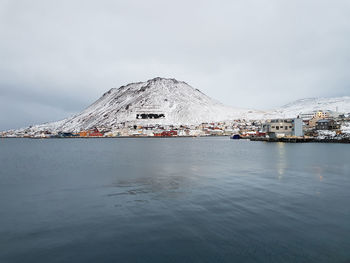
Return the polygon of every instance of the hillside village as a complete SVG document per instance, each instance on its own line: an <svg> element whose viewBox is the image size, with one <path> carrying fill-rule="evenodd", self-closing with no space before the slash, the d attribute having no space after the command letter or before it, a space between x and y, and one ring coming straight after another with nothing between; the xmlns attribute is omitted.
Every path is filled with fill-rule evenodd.
<svg viewBox="0 0 350 263"><path fill-rule="evenodd" d="M49 130L40 130L30 127L22 130L1 132L0 137L7 137L34 138L79 138L118 137L176 137L219 136L235 136L235 138L245 138L249 139L258 138L306 138L329 139L350 139L350 114L340 113L332 111L320 111L301 113L294 118L282 119L252 120L247 120L241 119L229 121L206 123L202 123L198 125L182 125L138 124L125 122L113 127L97 126L87 130L82 130L78 132L66 131L53 132Z"/></svg>

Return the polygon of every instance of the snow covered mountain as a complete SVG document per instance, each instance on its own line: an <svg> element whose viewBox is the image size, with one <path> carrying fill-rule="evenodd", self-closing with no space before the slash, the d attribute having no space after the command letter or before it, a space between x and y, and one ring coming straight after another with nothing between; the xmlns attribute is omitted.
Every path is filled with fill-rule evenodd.
<svg viewBox="0 0 350 263"><path fill-rule="evenodd" d="M273 110L267 111L248 110L229 107L222 104L216 101L184 82L173 79L159 78L160 77L143 82L133 83L117 88L112 88L94 103L80 113L60 121L45 124L37 125L27 128L16 130L33 132L45 130L55 132L61 131L74 132L99 127L113 128L122 123L129 125L150 125L157 124L164 125L168 124L179 125L199 124L205 122L215 122L240 119L253 120L279 118L294 118L301 113L309 113L316 110L328 110L346 113L350 113L350 97L324 98L311 98L298 100Z"/></svg>
<svg viewBox="0 0 350 263"><path fill-rule="evenodd" d="M107 92L93 104L79 114L61 121L42 125L34 126L33 129L45 129L55 131L76 131L89 129L95 127L113 127L120 123L137 124L172 124L176 125L185 124L198 124L204 122L220 121L239 118L253 113L253 111L232 108L224 105L216 101L184 82L173 79L159 78L159 77L144 82L132 83L117 89L113 88Z"/></svg>
<svg viewBox="0 0 350 263"><path fill-rule="evenodd" d="M319 110L336 112L337 111L341 113L350 113L350 96L343 96L345 97L323 98L311 98L301 99L285 105L281 107L274 110L268 111L261 117L265 118L294 118L301 113L308 113Z"/></svg>

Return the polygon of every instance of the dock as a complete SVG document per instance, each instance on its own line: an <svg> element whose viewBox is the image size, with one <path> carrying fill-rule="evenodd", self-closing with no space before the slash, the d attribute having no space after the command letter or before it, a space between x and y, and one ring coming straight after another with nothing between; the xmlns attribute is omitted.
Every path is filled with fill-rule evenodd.
<svg viewBox="0 0 350 263"><path fill-rule="evenodd" d="M252 141L256 141L273 142L295 143L350 143L350 139L346 138L338 139L324 139L305 137L299 137L301 138L295 137L287 137L275 138L255 137L250 137L252 138L248 138Z"/></svg>

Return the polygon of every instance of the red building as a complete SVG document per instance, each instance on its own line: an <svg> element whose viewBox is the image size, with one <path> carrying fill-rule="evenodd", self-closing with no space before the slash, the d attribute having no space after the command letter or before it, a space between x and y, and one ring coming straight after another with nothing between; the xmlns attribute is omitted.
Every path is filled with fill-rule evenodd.
<svg viewBox="0 0 350 263"><path fill-rule="evenodd" d="M95 130L89 131L89 136L92 137L102 137L103 135L97 128L93 129Z"/></svg>
<svg viewBox="0 0 350 263"><path fill-rule="evenodd" d="M266 137L266 133L265 132L261 132L257 131L257 136L260 137Z"/></svg>
<svg viewBox="0 0 350 263"><path fill-rule="evenodd" d="M154 136L161 137L166 137L177 136L178 132L177 134L177 131L172 130L170 131L164 131L161 133L154 133Z"/></svg>

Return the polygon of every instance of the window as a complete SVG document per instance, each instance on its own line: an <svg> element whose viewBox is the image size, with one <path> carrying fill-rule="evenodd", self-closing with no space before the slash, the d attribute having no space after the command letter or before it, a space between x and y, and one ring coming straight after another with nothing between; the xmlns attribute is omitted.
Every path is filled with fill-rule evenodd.
<svg viewBox="0 0 350 263"><path fill-rule="evenodd" d="M279 126L276 126L276 130L279 130Z"/></svg>

